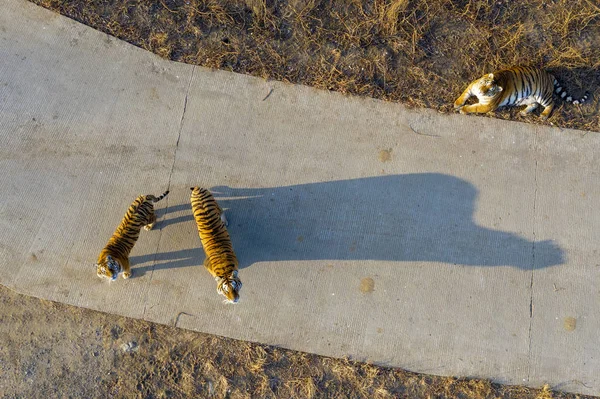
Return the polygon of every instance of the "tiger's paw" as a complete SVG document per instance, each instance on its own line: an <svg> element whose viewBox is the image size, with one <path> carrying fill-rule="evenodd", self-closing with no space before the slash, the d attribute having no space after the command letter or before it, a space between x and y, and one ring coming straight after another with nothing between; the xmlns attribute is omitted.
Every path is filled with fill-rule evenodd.
<svg viewBox="0 0 600 399"><path fill-rule="evenodd" d="M154 225L154 223L150 224L144 226L144 230L148 231L152 230L152 229Z"/></svg>
<svg viewBox="0 0 600 399"><path fill-rule="evenodd" d="M458 110L464 106L464 104L462 105L458 103L454 103L454 109L457 110Z"/></svg>
<svg viewBox="0 0 600 399"><path fill-rule="evenodd" d="M123 272L123 274L122 275L124 279L127 279L131 277L131 272Z"/></svg>
<svg viewBox="0 0 600 399"><path fill-rule="evenodd" d="M463 115L465 115L469 113L463 108L465 107L460 107L459 109L459 113Z"/></svg>

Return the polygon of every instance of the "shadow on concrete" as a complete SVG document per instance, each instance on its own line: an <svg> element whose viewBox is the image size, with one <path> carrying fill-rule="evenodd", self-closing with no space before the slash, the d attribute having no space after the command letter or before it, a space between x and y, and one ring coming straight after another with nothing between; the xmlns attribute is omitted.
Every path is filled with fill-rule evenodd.
<svg viewBox="0 0 600 399"><path fill-rule="evenodd" d="M558 265L564 262L564 251L551 241L532 242L516 234L477 225L473 220L478 190L467 181L449 175L430 173L418 174L393 175L261 189L247 188L214 187L210 189L226 212L230 223L228 228L242 268L257 262L273 261L330 260L372 260L406 262L420 261L475 266L510 266L527 270ZM156 254L156 269L202 265L204 255L198 240L198 248ZM189 215L165 221L165 226L193 218ZM153 255L132 258L132 264L148 261ZM187 203L170 208L167 212L182 210ZM148 266L140 269L152 269Z"/></svg>

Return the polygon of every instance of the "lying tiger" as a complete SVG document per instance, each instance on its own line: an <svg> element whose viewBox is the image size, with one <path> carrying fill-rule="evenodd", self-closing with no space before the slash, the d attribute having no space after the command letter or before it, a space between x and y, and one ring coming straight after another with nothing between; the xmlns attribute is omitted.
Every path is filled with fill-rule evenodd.
<svg viewBox="0 0 600 399"><path fill-rule="evenodd" d="M96 263L97 273L99 277L108 279L112 281L117 279L119 272L126 279L131 276L129 258L129 254L139 237L142 226L146 230L151 230L156 220L153 204L165 198L169 192L168 190L158 197L151 195L141 195L130 205L123 219L103 250L101 252Z"/></svg>
<svg viewBox="0 0 600 399"><path fill-rule="evenodd" d="M454 104L454 108L459 110L461 114L476 113L487 113L503 106L515 106L528 105L525 109L521 111L521 115L525 115L533 111L541 104L544 108L540 117L543 121L548 118L554 108L553 91L566 101L576 105L585 102L588 98L587 94L579 100L575 100L563 89L552 75L540 68L523 66L517 66L487 74L471 83ZM472 105L464 105L471 96L476 96L480 102Z"/></svg>

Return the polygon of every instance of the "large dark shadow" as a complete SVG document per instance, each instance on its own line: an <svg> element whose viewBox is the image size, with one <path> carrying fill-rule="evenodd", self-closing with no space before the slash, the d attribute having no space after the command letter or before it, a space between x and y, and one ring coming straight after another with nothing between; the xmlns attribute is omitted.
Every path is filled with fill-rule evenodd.
<svg viewBox="0 0 600 399"><path fill-rule="evenodd" d="M532 242L512 232L500 231L477 225L472 219L477 202L477 189L466 181L449 175L430 173L374 177L261 189L245 188L215 187L211 190L225 211L230 222L229 229L241 267L264 261L313 260L379 260L403 262L421 261L474 266L510 266L524 269L541 268L564 263L564 252L551 241ZM204 256L201 248L157 254L157 268L165 268L201 265ZM191 211L189 216L176 218L192 220ZM139 257L132 262L147 260ZM164 225L171 225L167 219Z"/></svg>

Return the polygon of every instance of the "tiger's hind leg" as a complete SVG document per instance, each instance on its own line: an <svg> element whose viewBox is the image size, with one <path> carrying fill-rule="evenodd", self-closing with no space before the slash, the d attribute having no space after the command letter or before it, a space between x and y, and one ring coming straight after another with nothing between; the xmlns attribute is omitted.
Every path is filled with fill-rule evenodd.
<svg viewBox="0 0 600 399"><path fill-rule="evenodd" d="M122 275L124 279L126 279L130 278L132 273L131 272L129 259L127 258L125 259L124 259L122 263L123 273Z"/></svg>
<svg viewBox="0 0 600 399"><path fill-rule="evenodd" d="M224 213L221 213L220 218L222 222L223 222L226 227L227 227L229 223Z"/></svg>
<svg viewBox="0 0 600 399"><path fill-rule="evenodd" d="M546 120L550 115L553 109L554 105L553 104L549 104L551 105L546 106L542 112L540 116L541 121L542 120Z"/></svg>
<svg viewBox="0 0 600 399"><path fill-rule="evenodd" d="M227 228L228 224L229 224L227 219L222 208L217 204L217 210L219 214L221 220Z"/></svg>
<svg viewBox="0 0 600 399"><path fill-rule="evenodd" d="M521 115L524 116L530 113L535 110L538 106L539 105L536 101L536 103L529 104L525 109L520 112Z"/></svg>
<svg viewBox="0 0 600 399"><path fill-rule="evenodd" d="M144 228L147 231L151 230L154 226L156 221L156 216L153 210L152 212L148 217L148 221Z"/></svg>

